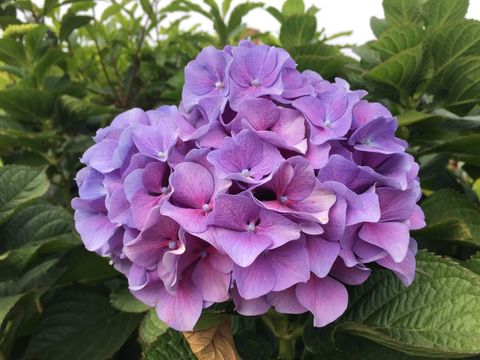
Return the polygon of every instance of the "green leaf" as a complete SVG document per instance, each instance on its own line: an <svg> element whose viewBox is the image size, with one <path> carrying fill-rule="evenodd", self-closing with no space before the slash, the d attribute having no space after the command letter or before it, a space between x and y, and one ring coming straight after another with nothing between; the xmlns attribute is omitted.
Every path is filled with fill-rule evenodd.
<svg viewBox="0 0 480 360"><path fill-rule="evenodd" d="M418 80L418 75L422 66L422 45L418 45L416 46L402 51L376 66L364 75L366 78L375 82L389 86L397 90L401 94L408 93L412 84Z"/></svg>
<svg viewBox="0 0 480 360"><path fill-rule="evenodd" d="M171 329L169 329L145 350L142 360L180 360L178 359L187 360L197 360L186 341L183 337L181 333Z"/></svg>
<svg viewBox="0 0 480 360"><path fill-rule="evenodd" d="M113 3L104 10L102 14L100 19L103 21L104 21L113 16L121 12L122 8L122 6L121 5L117 3Z"/></svg>
<svg viewBox="0 0 480 360"><path fill-rule="evenodd" d="M305 13L305 5L303 0L286 0L283 4L282 9L282 13L285 17L289 17L295 15L301 15Z"/></svg>
<svg viewBox="0 0 480 360"><path fill-rule="evenodd" d="M64 285L74 283L88 283L102 281L117 276L118 272L109 263L107 259L97 255L97 254L87 251L83 246L71 250L66 256L65 260L68 265L68 268L58 281L58 285ZM88 267L84 265L88 263Z"/></svg>
<svg viewBox="0 0 480 360"><path fill-rule="evenodd" d="M284 19L284 17L282 13L277 9L274 7L270 6L266 8L266 11L272 15L275 19L281 23L283 23Z"/></svg>
<svg viewBox="0 0 480 360"><path fill-rule="evenodd" d="M54 104L54 96L43 91L30 88L14 88L11 89L0 91L0 107L18 121L31 123L40 121L44 117L48 116L52 113Z"/></svg>
<svg viewBox="0 0 480 360"><path fill-rule="evenodd" d="M21 43L13 39L8 38L0 39L0 61L10 65L18 66L19 65L25 65L27 60L25 50Z"/></svg>
<svg viewBox="0 0 480 360"><path fill-rule="evenodd" d="M225 17L229 10L231 5L232 0L223 0L222 3L222 13L223 17Z"/></svg>
<svg viewBox="0 0 480 360"><path fill-rule="evenodd" d="M388 27L386 22L385 19L381 19L374 16L370 18L370 26L372 30L372 31L377 38L381 36L381 35Z"/></svg>
<svg viewBox="0 0 480 360"><path fill-rule="evenodd" d="M453 24L448 24L437 29L427 40L427 47L433 58L435 66L435 75L440 74L457 59L463 56L472 55L480 55L480 22L473 20L463 20Z"/></svg>
<svg viewBox="0 0 480 360"><path fill-rule="evenodd" d="M281 27L280 34L280 41L283 47L290 48L305 45L309 43L314 39L316 32L316 20L315 16L311 15L292 15L285 20Z"/></svg>
<svg viewBox="0 0 480 360"><path fill-rule="evenodd" d="M157 22L156 21L156 19L155 14L150 1L148 0L140 0L140 3L142 7L143 11L145 11L145 12L153 23Z"/></svg>
<svg viewBox="0 0 480 360"><path fill-rule="evenodd" d="M480 210L464 196L452 190L443 190L436 192L424 201L421 204L425 214L426 218L427 227L414 233L416 238L423 239L464 242L471 245L480 246Z"/></svg>
<svg viewBox="0 0 480 360"><path fill-rule="evenodd" d="M378 40L369 45L374 49L381 53L383 59L386 59L399 53L404 50L411 48L421 43L423 38L423 28L416 26L410 26L406 28L390 28L382 33Z"/></svg>
<svg viewBox="0 0 480 360"><path fill-rule="evenodd" d="M155 309L151 309L145 316L142 321L139 328L139 339L142 344L147 346L153 343L158 337L162 335L168 330L168 326L159 319Z"/></svg>
<svg viewBox="0 0 480 360"><path fill-rule="evenodd" d="M228 320L228 316L224 313L209 312L208 310L204 310L198 321L195 325L194 330L195 331L205 330L216 326L222 323L223 322Z"/></svg>
<svg viewBox="0 0 480 360"><path fill-rule="evenodd" d="M399 126L406 126L426 120L436 116L433 114L421 112L414 110L409 110L402 113L397 116L399 124Z"/></svg>
<svg viewBox="0 0 480 360"><path fill-rule="evenodd" d="M467 13L469 2L468 0L428 0L424 6L425 21L428 26L432 27L436 27L444 25L446 23L452 22L463 19Z"/></svg>
<svg viewBox="0 0 480 360"><path fill-rule="evenodd" d="M107 298L87 288L75 287L64 291L55 297L50 305L46 307L45 311L30 341L27 351L27 358L58 360L68 359L75 360L79 359L100 360L111 358L120 348L140 322L140 315L119 312L112 308Z"/></svg>
<svg viewBox="0 0 480 360"><path fill-rule="evenodd" d="M243 17L246 15L252 10L256 8L262 7L264 4L260 2L248 2L240 4L233 9L230 16L227 27L227 32L232 33L239 25L240 27Z"/></svg>
<svg viewBox="0 0 480 360"><path fill-rule="evenodd" d="M81 27L89 23L93 19L91 16L81 15L74 15L66 14L62 19L60 29L59 38L62 40L66 40L69 35L76 29Z"/></svg>
<svg viewBox="0 0 480 360"><path fill-rule="evenodd" d="M23 130L8 128L3 128L0 123L0 151L11 150L14 148L23 147L29 148L37 150L45 150L48 146L55 138L55 134L47 131L41 132L31 132Z"/></svg>
<svg viewBox="0 0 480 360"><path fill-rule="evenodd" d="M389 26L398 26L415 24L418 25L422 25L423 24L421 8L421 1L417 0L383 0L383 6L385 14L385 20Z"/></svg>
<svg viewBox="0 0 480 360"><path fill-rule="evenodd" d="M352 60L339 52L338 48L321 43L316 43L314 44L297 47L290 49L292 55L298 65L298 70L304 70L309 69L317 72L327 79L341 75L346 64L350 63Z"/></svg>
<svg viewBox="0 0 480 360"><path fill-rule="evenodd" d="M406 289L390 271L375 271L364 284L352 288L350 292L350 306L343 318L344 322L339 324L337 331L346 332L367 338L378 343L409 354L437 357L463 357L480 353L480 319L477 315L480 311L480 278L453 261L421 251L417 256L417 265L419 270L413 284Z"/></svg>
<svg viewBox="0 0 480 360"><path fill-rule="evenodd" d="M480 133L476 133L471 135L459 136L435 146L424 150L422 154L429 154L438 153L445 154L456 160L463 161L470 164L480 166Z"/></svg>
<svg viewBox="0 0 480 360"><path fill-rule="evenodd" d="M19 280L13 283L9 290L12 293L25 294L34 289L38 297L51 287L59 278L65 269L65 265L60 262L56 257L45 261L28 270L25 274L23 274Z"/></svg>
<svg viewBox="0 0 480 360"><path fill-rule="evenodd" d="M378 360L382 359L391 360L419 360L428 358L414 356L403 353L378 344L367 339L348 334L336 334L335 339L331 338L332 334L330 328L335 329L333 325L324 329L318 329L310 325L304 328L304 340L305 346L312 355L306 359L319 360L328 360L332 359L339 360Z"/></svg>
<svg viewBox="0 0 480 360"><path fill-rule="evenodd" d="M0 296L0 329L2 326L3 322L9 313L23 296L23 294L16 294L18 295L4 296Z"/></svg>
<svg viewBox="0 0 480 360"><path fill-rule="evenodd" d="M49 182L43 169L33 168L25 166L13 165L9 165L0 168L0 224L4 223L9 218L21 207L26 205L33 200L42 196L48 190Z"/></svg>
<svg viewBox="0 0 480 360"><path fill-rule="evenodd" d="M470 108L480 101L480 56L466 56L458 59L451 64L446 70L442 80L442 85L447 91L447 106L451 108L453 107L466 106Z"/></svg>
<svg viewBox="0 0 480 360"><path fill-rule="evenodd" d="M39 250L49 247L55 247L55 249L71 247L79 243L78 238L74 229L72 216L63 208L42 202L40 202L23 209L18 212L7 222L0 227L0 232L2 235L2 241L0 245L0 251L8 252L8 256L2 261L7 261L20 272L24 267Z"/></svg>
<svg viewBox="0 0 480 360"><path fill-rule="evenodd" d="M480 252L474 255L469 259L463 263L464 266L475 273L480 275Z"/></svg>
<svg viewBox="0 0 480 360"><path fill-rule="evenodd" d="M110 301L113 307L121 311L131 313L141 313L145 312L150 309L150 307L141 302L133 296L127 288L122 288L115 291L110 294Z"/></svg>

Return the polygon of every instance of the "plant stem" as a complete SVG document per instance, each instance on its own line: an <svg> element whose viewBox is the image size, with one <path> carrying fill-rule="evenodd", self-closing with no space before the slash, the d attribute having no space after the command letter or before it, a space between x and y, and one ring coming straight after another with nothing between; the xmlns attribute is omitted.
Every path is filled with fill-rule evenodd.
<svg viewBox="0 0 480 360"><path fill-rule="evenodd" d="M291 340L287 340L282 338L279 338L279 352L278 359L281 360L293 360L295 357L295 339Z"/></svg>
<svg viewBox="0 0 480 360"><path fill-rule="evenodd" d="M272 332L274 336L278 338L279 343L279 347L278 360L293 360L295 357L295 344L296 340L302 333L302 328L295 327L290 324L286 315L279 314L274 312L269 312L261 317L264 322L267 326Z"/></svg>

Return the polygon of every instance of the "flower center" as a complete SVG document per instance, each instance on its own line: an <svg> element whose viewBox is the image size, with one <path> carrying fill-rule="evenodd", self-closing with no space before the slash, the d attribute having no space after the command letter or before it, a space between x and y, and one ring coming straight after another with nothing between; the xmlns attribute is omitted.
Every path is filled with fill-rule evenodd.
<svg viewBox="0 0 480 360"><path fill-rule="evenodd" d="M371 144L372 141L371 138L367 138L365 139L364 139L362 143L365 145L367 145L367 146Z"/></svg>
<svg viewBox="0 0 480 360"><path fill-rule="evenodd" d="M211 210L210 205L206 203L207 204L203 204L202 207L203 211L206 213L210 212Z"/></svg>
<svg viewBox="0 0 480 360"><path fill-rule="evenodd" d="M175 249L177 244L176 245L176 241L172 240L169 240L168 243L168 248L172 250Z"/></svg>
<svg viewBox="0 0 480 360"><path fill-rule="evenodd" d="M165 160L167 158L167 154L163 151L159 151L161 152L158 152L157 156L162 160Z"/></svg>
<svg viewBox="0 0 480 360"><path fill-rule="evenodd" d="M256 222L254 221L250 221L247 226L247 230L249 231L253 231L251 232L255 231L256 226Z"/></svg>
<svg viewBox="0 0 480 360"><path fill-rule="evenodd" d="M241 175L245 177L249 177L250 175L250 171L248 169L244 169L241 171Z"/></svg>
<svg viewBox="0 0 480 360"><path fill-rule="evenodd" d="M223 89L224 88L224 84L220 81L216 81L214 85L217 90Z"/></svg>
<svg viewBox="0 0 480 360"><path fill-rule="evenodd" d="M279 197L278 200L280 203L284 204L288 202L288 197L285 195L283 195Z"/></svg>
<svg viewBox="0 0 480 360"><path fill-rule="evenodd" d="M257 78L256 78L251 81L251 85L256 87L260 85L260 80Z"/></svg>
<svg viewBox="0 0 480 360"><path fill-rule="evenodd" d="M164 195L168 194L170 190L169 187L162 187L161 189L161 193Z"/></svg>
<svg viewBox="0 0 480 360"><path fill-rule="evenodd" d="M324 126L327 128L331 128L332 126L332 121L328 119L324 122Z"/></svg>

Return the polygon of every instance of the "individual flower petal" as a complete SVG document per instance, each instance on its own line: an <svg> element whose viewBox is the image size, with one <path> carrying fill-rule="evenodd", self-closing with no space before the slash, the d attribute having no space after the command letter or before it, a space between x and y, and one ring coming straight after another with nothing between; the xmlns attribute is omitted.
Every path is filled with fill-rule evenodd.
<svg viewBox="0 0 480 360"><path fill-rule="evenodd" d="M385 250L392 258L397 263L402 261L405 257L408 249L409 239L409 229L405 224L396 222L383 222L379 223L365 223L361 229L359 235L362 240L377 246Z"/></svg>
<svg viewBox="0 0 480 360"><path fill-rule="evenodd" d="M296 286L296 295L300 303L306 308L314 314L314 326L319 327L325 326L334 321L344 313L348 304L348 294L346 288L339 282L330 277L320 278L315 276L311 276L307 283L301 283Z"/></svg>

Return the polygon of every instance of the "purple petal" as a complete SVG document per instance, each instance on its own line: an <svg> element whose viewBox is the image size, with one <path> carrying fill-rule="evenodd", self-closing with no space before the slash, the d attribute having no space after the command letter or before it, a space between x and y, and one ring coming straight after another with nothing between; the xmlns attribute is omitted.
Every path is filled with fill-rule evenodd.
<svg viewBox="0 0 480 360"><path fill-rule="evenodd" d="M338 242L327 241L319 237L313 237L311 236L306 238L306 248L308 252L310 267L311 271L316 275L321 278L327 276L334 262L338 256L340 251L340 246Z"/></svg>
<svg viewBox="0 0 480 360"><path fill-rule="evenodd" d="M190 162L185 162L177 165L170 179L170 182L173 188L171 199L173 201L184 207L191 208L201 209L204 204L209 204L214 190L214 180L212 174L204 167L196 163Z"/></svg>
<svg viewBox="0 0 480 360"><path fill-rule="evenodd" d="M189 279L184 279L179 282L178 286L172 294L164 289L161 289L159 293L159 301L156 307L157 314L161 320L171 327L178 331L192 331L201 314L203 306L203 300L201 292L193 285Z"/></svg>
<svg viewBox="0 0 480 360"><path fill-rule="evenodd" d="M339 282L330 277L318 278L316 276L312 276L308 282L304 284L303 283L296 285L296 295L300 303L306 308L314 314L314 327L323 327L339 318L346 310L348 303L348 294L346 288Z"/></svg>
<svg viewBox="0 0 480 360"><path fill-rule="evenodd" d="M234 287L231 291L232 298L235 304L235 310L240 314L248 316L254 316L261 315L265 313L269 310L271 306L267 301L265 296L260 297L255 299L248 300L243 298L238 294L238 290Z"/></svg>
<svg viewBox="0 0 480 360"><path fill-rule="evenodd" d="M274 307L277 312L288 314L299 314L304 313L308 311L297 299L295 291L295 287L291 287L279 292L271 292L266 296L269 303Z"/></svg>
<svg viewBox="0 0 480 360"><path fill-rule="evenodd" d="M362 227L359 233L360 238L365 241L383 249L392 257L395 262L400 262L405 258L407 251L410 237L408 228L405 224L396 222L387 222L383 223L365 223Z"/></svg>

